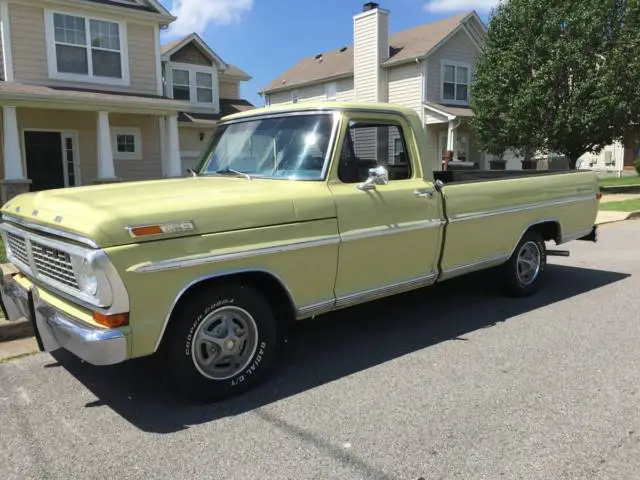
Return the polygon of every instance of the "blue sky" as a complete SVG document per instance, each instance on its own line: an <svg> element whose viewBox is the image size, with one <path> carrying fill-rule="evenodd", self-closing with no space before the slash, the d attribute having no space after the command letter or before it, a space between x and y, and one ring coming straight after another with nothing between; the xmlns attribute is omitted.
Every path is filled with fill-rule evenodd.
<svg viewBox="0 0 640 480"><path fill-rule="evenodd" d="M251 81L242 83L242 96L257 106L262 106L264 102L257 92L264 86L303 57L352 44L352 16L362 10L363 0L160 0L178 19L169 31L163 33L163 42L194 31L200 34L216 53L228 62L237 65L253 77ZM376 2L383 8L390 9L390 33L442 18L461 11L475 9L486 23L489 8L498 0L384 0Z"/></svg>

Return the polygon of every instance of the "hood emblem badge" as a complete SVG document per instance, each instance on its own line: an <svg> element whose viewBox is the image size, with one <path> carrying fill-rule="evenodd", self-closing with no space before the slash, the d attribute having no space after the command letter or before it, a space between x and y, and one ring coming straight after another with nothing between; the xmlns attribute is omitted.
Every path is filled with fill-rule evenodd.
<svg viewBox="0 0 640 480"><path fill-rule="evenodd" d="M20 206L17 206L15 210L16 212L20 212L21 208Z"/></svg>
<svg viewBox="0 0 640 480"><path fill-rule="evenodd" d="M60 223L62 220L63 219L62 216L58 215L59 216L56 216L54 220L56 223Z"/></svg>
<svg viewBox="0 0 640 480"><path fill-rule="evenodd" d="M34 209L32 212L32 214L34 217L38 216L39 211Z"/></svg>

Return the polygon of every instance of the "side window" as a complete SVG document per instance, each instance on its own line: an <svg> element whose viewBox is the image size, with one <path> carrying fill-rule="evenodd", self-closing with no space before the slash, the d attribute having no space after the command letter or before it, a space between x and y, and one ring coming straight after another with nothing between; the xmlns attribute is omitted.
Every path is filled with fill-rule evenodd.
<svg viewBox="0 0 640 480"><path fill-rule="evenodd" d="M344 183L359 183L367 180L369 169L378 166L383 166L388 169L390 181L410 179L412 175L411 166L407 155L406 142L401 127L394 124L378 124L351 122L347 131L341 152L338 170L338 177Z"/></svg>

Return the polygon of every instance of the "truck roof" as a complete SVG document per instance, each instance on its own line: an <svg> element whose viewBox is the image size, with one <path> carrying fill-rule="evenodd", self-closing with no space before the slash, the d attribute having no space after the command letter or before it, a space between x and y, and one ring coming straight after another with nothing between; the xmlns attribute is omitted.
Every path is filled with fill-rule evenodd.
<svg viewBox="0 0 640 480"><path fill-rule="evenodd" d="M318 101L314 102L305 102L294 104L287 104L261 107L225 116L220 120L223 121L233 120L274 113L282 113L313 110L355 110L384 112L402 114L409 116L417 116L416 110L396 104L372 102L345 102L323 101Z"/></svg>

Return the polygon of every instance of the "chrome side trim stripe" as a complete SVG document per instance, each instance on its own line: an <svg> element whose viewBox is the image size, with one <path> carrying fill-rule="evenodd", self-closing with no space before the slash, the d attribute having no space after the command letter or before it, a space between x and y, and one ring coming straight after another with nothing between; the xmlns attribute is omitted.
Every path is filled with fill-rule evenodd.
<svg viewBox="0 0 640 480"><path fill-rule="evenodd" d="M254 249L241 250L227 253L220 253L195 255L134 266L129 270L138 273L147 273L165 270L198 266L213 263L236 260L241 258L280 253L302 249L336 244L340 242L340 237L337 235L330 235L310 240L306 240L285 244Z"/></svg>
<svg viewBox="0 0 640 480"><path fill-rule="evenodd" d="M331 311L336 309L343 308L357 304L382 298L406 291L419 288L433 285L437 278L437 274L432 274L423 276L373 289L353 293L342 296L334 300L328 300L297 308L297 317L299 320Z"/></svg>
<svg viewBox="0 0 640 480"><path fill-rule="evenodd" d="M487 211L465 213L451 216L451 222L458 222L470 220L474 220L504 214L516 213L541 208L563 205L591 200L595 200L595 194L591 194L587 195L581 195L569 197L563 199L522 205L512 207L508 207Z"/></svg>
<svg viewBox="0 0 640 480"><path fill-rule="evenodd" d="M297 309L297 319L301 319L310 317L324 313L328 312L334 308L336 302L334 298L330 300L322 301L309 305L301 307Z"/></svg>
<svg viewBox="0 0 640 480"><path fill-rule="evenodd" d="M443 271L439 279L439 281L447 280L451 278L487 268L500 265L509 259L510 255L506 254L502 254L494 257L487 258L480 261L465 265L459 266Z"/></svg>
<svg viewBox="0 0 640 480"><path fill-rule="evenodd" d="M336 307L344 307L365 301L373 300L411 289L427 286L434 284L437 277L437 274L430 274L394 284L392 284L381 287L354 293L336 298Z"/></svg>
<svg viewBox="0 0 640 480"><path fill-rule="evenodd" d="M343 242L358 240L406 232L423 229L438 228L442 226L445 222L439 219L432 219L432 220L409 222L392 226L385 225L376 227L350 231L341 235Z"/></svg>

